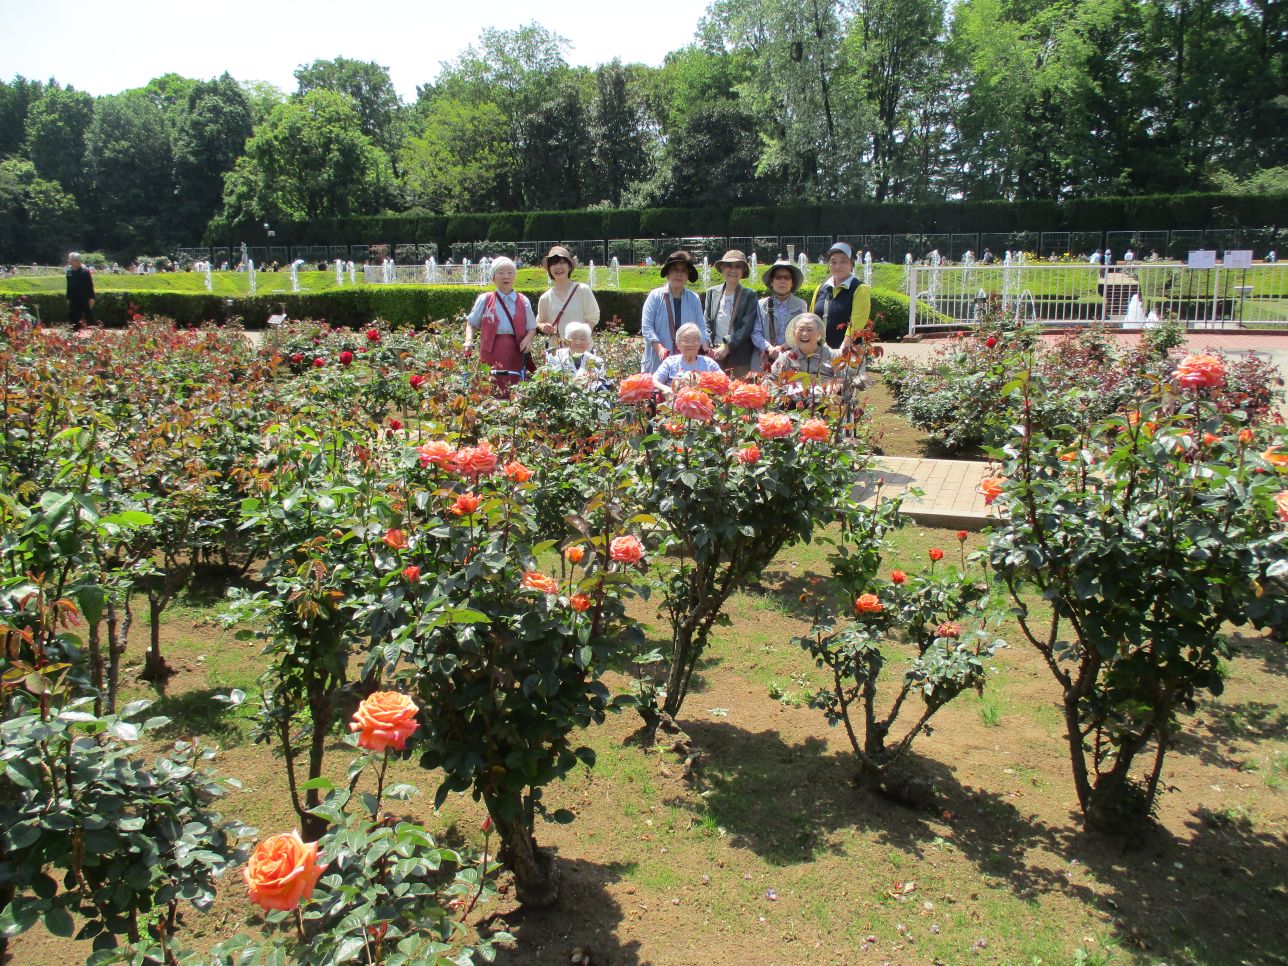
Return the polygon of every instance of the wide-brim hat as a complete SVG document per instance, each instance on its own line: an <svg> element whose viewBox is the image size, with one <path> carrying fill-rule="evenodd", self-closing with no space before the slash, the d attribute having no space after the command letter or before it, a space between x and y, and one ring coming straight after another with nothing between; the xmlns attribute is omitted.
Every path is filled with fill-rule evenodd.
<svg viewBox="0 0 1288 966"><path fill-rule="evenodd" d="M542 265L548 272L552 262L561 259L567 262L570 267L570 273L577 268L578 262L575 256L565 247L561 245L554 245L542 261Z"/></svg>
<svg viewBox="0 0 1288 966"><path fill-rule="evenodd" d="M787 269L791 273L793 280L793 290L800 288L804 282L804 275L798 266L789 260L779 259L769 266L762 275L762 283L766 289L770 289L774 273L781 269Z"/></svg>
<svg viewBox="0 0 1288 966"><path fill-rule="evenodd" d="M665 259L660 269L660 276L664 278L668 276L669 268L675 264L684 264L688 269L690 283L697 282L699 273L693 257L689 252L681 250L672 253Z"/></svg>
<svg viewBox="0 0 1288 966"><path fill-rule="evenodd" d="M729 250L722 257L722 258L714 263L715 270L719 271L726 266L741 266L743 279L749 277L750 273L750 266L743 252L738 250Z"/></svg>
<svg viewBox="0 0 1288 966"><path fill-rule="evenodd" d="M828 249L825 257L829 256L833 253L842 253L849 261L854 261L854 250L852 246L846 242L838 241Z"/></svg>
<svg viewBox="0 0 1288 966"><path fill-rule="evenodd" d="M797 324L803 319L812 322L815 326L819 333L819 344L822 344L824 333L824 327L819 317L811 313L803 313L790 320L786 329L785 339L790 348L796 351L800 349L797 337Z"/></svg>

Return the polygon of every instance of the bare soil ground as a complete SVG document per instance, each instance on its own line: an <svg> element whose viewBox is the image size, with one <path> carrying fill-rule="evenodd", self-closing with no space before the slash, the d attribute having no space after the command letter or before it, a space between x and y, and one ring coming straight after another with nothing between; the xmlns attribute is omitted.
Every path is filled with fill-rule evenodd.
<svg viewBox="0 0 1288 966"><path fill-rule="evenodd" d="M855 765L844 736L806 703L823 678L791 638L809 627L797 598L806 578L827 572L820 546L786 551L763 576L764 592L740 594L731 603L732 626L719 630L680 722L706 756L700 785L685 783L675 754L640 744L638 716L621 714L583 736L600 760L547 791L547 804L576 812L572 826L545 825L538 838L556 851L564 880L556 909L526 914L506 898L476 911L474 919L506 924L518 940L498 961L523 966L566 965L574 947L588 948L600 966L906 963L1062 963L1271 964L1288 962L1283 930L1288 909L1288 649L1258 634L1239 635L1224 697L1200 706L1164 768L1165 794L1154 829L1126 840L1085 833L1077 816L1054 688L1039 658L1013 636L983 697L962 698L939 714L934 734L917 742L917 767L937 789L934 807L910 809L853 787ZM160 695L139 684L131 696L153 693L177 736L202 733L225 747L220 767L245 783L224 810L271 833L294 827L280 759L247 739L251 701L233 713L209 698L232 687L253 688L259 647L204 623L209 610L200 601L170 614L164 648L179 671ZM447 844L480 843L481 805L456 795L436 815L429 804L437 779L411 762L399 762L390 780L414 782L423 795L397 807L422 821ZM226 880L212 914L186 916L188 945L199 948L260 922L235 873ZM13 942L15 964L82 963L89 949L34 930ZM908 528L888 565L916 571L933 545L957 554L952 533ZM666 627L654 608L638 602L634 610L659 640ZM136 626L135 653L142 657L145 628ZM330 762L339 773L348 761L339 749Z"/></svg>

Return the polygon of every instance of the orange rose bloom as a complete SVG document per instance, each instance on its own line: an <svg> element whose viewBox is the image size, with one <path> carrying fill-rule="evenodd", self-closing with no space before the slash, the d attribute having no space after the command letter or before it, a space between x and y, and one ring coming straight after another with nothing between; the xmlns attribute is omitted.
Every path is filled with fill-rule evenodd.
<svg viewBox="0 0 1288 966"><path fill-rule="evenodd" d="M723 396L730 389L730 381L727 375L722 371L703 371L697 375L697 387L716 396Z"/></svg>
<svg viewBox="0 0 1288 966"><path fill-rule="evenodd" d="M800 435L803 440L819 442L825 442L829 439L830 433L827 425L823 420L815 419L811 419L804 422L800 428Z"/></svg>
<svg viewBox="0 0 1288 966"><path fill-rule="evenodd" d="M614 538L610 544L610 558L615 561L629 563L637 563L644 556L644 548L640 540L632 534Z"/></svg>
<svg viewBox="0 0 1288 966"><path fill-rule="evenodd" d="M956 639L960 637L962 630L960 623L953 621L950 621L939 624L936 630L936 637Z"/></svg>
<svg viewBox="0 0 1288 966"><path fill-rule="evenodd" d="M1177 365L1176 374L1179 385L1186 389L1215 388L1223 385L1225 380L1224 366L1221 358L1211 355L1188 355Z"/></svg>
<svg viewBox="0 0 1288 966"><path fill-rule="evenodd" d="M358 747L375 752L382 752L390 748L399 751L404 750L408 737L419 727L415 719L419 709L410 697L399 692L379 691L371 694L361 702L349 725L351 732L358 733Z"/></svg>
<svg viewBox="0 0 1288 966"><path fill-rule="evenodd" d="M900 570L896 569L891 572L891 581L896 584L903 584L906 580L906 574Z"/></svg>
<svg viewBox="0 0 1288 966"><path fill-rule="evenodd" d="M303 843L297 830L272 836L258 843L243 873L251 901L267 910L292 910L311 895L319 878L325 870L327 864L318 862L318 843Z"/></svg>
<svg viewBox="0 0 1288 966"><path fill-rule="evenodd" d="M682 416L702 422L711 421L713 414L713 406L710 396L700 388L686 388L679 391L675 396L673 402L673 407L676 413ZM703 375L714 375L714 373L703 373Z"/></svg>
<svg viewBox="0 0 1288 966"><path fill-rule="evenodd" d="M421 466L435 465L445 468L450 466L454 459L456 454L455 448L444 440L433 440L417 448Z"/></svg>
<svg viewBox="0 0 1288 966"><path fill-rule="evenodd" d="M557 581L547 575L532 571L524 572L520 584L521 588L535 590L548 595L556 595L558 591Z"/></svg>
<svg viewBox="0 0 1288 966"><path fill-rule="evenodd" d="M884 609L883 605L875 594L866 593L859 596L855 602L855 610L859 613L881 613Z"/></svg>
<svg viewBox="0 0 1288 966"><path fill-rule="evenodd" d="M451 513L458 516L462 516L474 513L478 508L481 503L481 498L474 493L470 492L459 495L453 505L449 508Z"/></svg>
<svg viewBox="0 0 1288 966"><path fill-rule="evenodd" d="M938 548L930 548L928 551L929 558L936 562L943 559L944 553L942 549Z"/></svg>
<svg viewBox="0 0 1288 966"><path fill-rule="evenodd" d="M453 460L453 468L463 476L474 478L495 472L498 464L497 456L493 451L488 441L484 440L474 447L464 447L457 451Z"/></svg>
<svg viewBox="0 0 1288 966"><path fill-rule="evenodd" d="M419 581L421 568L415 565L410 565L402 571L404 578L410 583L415 583Z"/></svg>
<svg viewBox="0 0 1288 966"><path fill-rule="evenodd" d="M507 477L512 481L518 483L526 482L533 475L532 471L518 460L513 460L505 465L504 469Z"/></svg>
<svg viewBox="0 0 1288 966"><path fill-rule="evenodd" d="M674 436L681 436L685 430L684 424L674 420L668 420L663 423L663 429L667 432Z"/></svg>
<svg viewBox="0 0 1288 966"><path fill-rule="evenodd" d="M758 447L753 443L739 450L737 456L738 461L744 465L751 465L759 461L761 456L761 452Z"/></svg>
<svg viewBox="0 0 1288 966"><path fill-rule="evenodd" d="M1004 478L985 477L976 491L980 493L985 497L985 506L991 505L1003 491Z"/></svg>
<svg viewBox="0 0 1288 966"><path fill-rule="evenodd" d="M737 381L731 385L727 395L727 400L734 405L747 409L756 410L764 408L769 402L770 394L761 384Z"/></svg>
<svg viewBox="0 0 1288 966"><path fill-rule="evenodd" d="M563 552L564 557L571 563L575 564L579 563L584 559L585 551L583 547L579 545L574 545L566 548Z"/></svg>
<svg viewBox="0 0 1288 966"><path fill-rule="evenodd" d="M570 605L575 612L583 612L589 609L592 602L588 595L579 592L573 595L570 599Z"/></svg>
<svg viewBox="0 0 1288 966"><path fill-rule="evenodd" d="M1278 517L1281 521L1288 522L1288 491L1280 491L1275 497L1276 508Z"/></svg>
<svg viewBox="0 0 1288 966"><path fill-rule="evenodd" d="M1254 435L1251 429L1245 428L1239 431L1237 438L1239 443L1245 445L1249 444L1253 441Z"/></svg>
<svg viewBox="0 0 1288 966"><path fill-rule="evenodd" d="M401 529L391 528L386 533L383 538L383 542L393 549L397 550L406 548L408 544L405 533Z"/></svg>
<svg viewBox="0 0 1288 966"><path fill-rule="evenodd" d="M774 413L766 413L757 418L757 430L764 439L777 439L790 435L792 431L792 421L788 415Z"/></svg>
<svg viewBox="0 0 1288 966"><path fill-rule="evenodd" d="M640 373L624 378L619 385L619 401L624 403L633 404L644 402L651 398L655 390L653 376L648 373Z"/></svg>
<svg viewBox="0 0 1288 966"><path fill-rule="evenodd" d="M1071 462L1076 460L1079 454L1077 450L1067 450L1059 454L1059 460L1063 462Z"/></svg>
<svg viewBox="0 0 1288 966"><path fill-rule="evenodd" d="M1288 452L1280 452L1276 448L1272 447L1261 454L1261 458L1266 461L1279 468L1283 468L1288 467Z"/></svg>

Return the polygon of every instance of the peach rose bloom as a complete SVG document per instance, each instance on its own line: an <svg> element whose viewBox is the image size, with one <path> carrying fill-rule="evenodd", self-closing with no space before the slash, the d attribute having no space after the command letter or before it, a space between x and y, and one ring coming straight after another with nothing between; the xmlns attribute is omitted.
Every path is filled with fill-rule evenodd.
<svg viewBox="0 0 1288 966"><path fill-rule="evenodd" d="M453 460L453 468L463 476L474 478L495 472L498 465L498 460L488 441L484 440L474 447L465 447L458 450Z"/></svg>
<svg viewBox="0 0 1288 966"><path fill-rule="evenodd" d="M639 403L647 401L653 394L655 387L652 374L647 373L640 373L624 378L619 386L619 401L625 403Z"/></svg>
<svg viewBox="0 0 1288 966"><path fill-rule="evenodd" d="M823 420L815 419L810 419L802 424L800 430L800 435L803 440L819 442L825 442L829 439L830 433L827 425Z"/></svg>
<svg viewBox="0 0 1288 966"><path fill-rule="evenodd" d="M612 539L610 546L610 558L615 561L630 563L636 563L644 556L644 547L638 538L632 535L627 535Z"/></svg>
<svg viewBox="0 0 1288 966"><path fill-rule="evenodd" d="M511 481L518 483L526 482L533 475L532 471L518 460L513 460L508 463L504 467L506 475Z"/></svg>
<svg viewBox="0 0 1288 966"><path fill-rule="evenodd" d="M776 439L786 437L792 433L792 422L789 416L782 414L771 413L761 415L757 420L757 430L764 439Z"/></svg>
<svg viewBox="0 0 1288 966"><path fill-rule="evenodd" d="M730 381L727 375L722 371L704 371L698 374L697 381L697 387L717 396L723 396L730 389Z"/></svg>
<svg viewBox="0 0 1288 966"><path fill-rule="evenodd" d="M761 456L761 451L754 443L745 447L738 451L737 458L740 463L744 465L750 465L758 462Z"/></svg>
<svg viewBox="0 0 1288 966"><path fill-rule="evenodd" d="M532 571L524 573L520 583L520 588L535 590L548 595L554 595L558 593L558 585L556 581L547 575Z"/></svg>
<svg viewBox="0 0 1288 966"><path fill-rule="evenodd" d="M883 605L875 594L866 593L859 596L855 602L855 608L857 613L881 613L884 609Z"/></svg>
<svg viewBox="0 0 1288 966"><path fill-rule="evenodd" d="M414 701L408 696L399 692L379 691L371 694L361 702L350 722L350 731L358 734L358 746L370 751L382 752L389 748L400 752L405 748L407 739L418 727L416 720L418 709Z"/></svg>
<svg viewBox="0 0 1288 966"><path fill-rule="evenodd" d="M319 861L317 843L303 843L298 830L272 836L258 843L243 873L251 901L268 910L291 910L310 897L327 864Z"/></svg>
<svg viewBox="0 0 1288 966"><path fill-rule="evenodd" d="M1180 386L1186 389L1215 388L1224 384L1225 378L1224 366L1221 358L1211 355L1188 355L1177 365L1176 374Z"/></svg>
<svg viewBox="0 0 1288 966"><path fill-rule="evenodd" d="M677 414L702 422L710 421L714 411L710 396L700 388L687 388L679 391L674 398L673 407Z"/></svg>
<svg viewBox="0 0 1288 966"><path fill-rule="evenodd" d="M449 467L455 458L456 452L455 448L444 440L433 440L417 448L418 456L421 466L427 466L432 464L444 468Z"/></svg>
<svg viewBox="0 0 1288 966"><path fill-rule="evenodd" d="M747 409L756 410L761 409L769 403L770 393L761 384L744 382L734 382L727 395L728 401L734 405Z"/></svg>

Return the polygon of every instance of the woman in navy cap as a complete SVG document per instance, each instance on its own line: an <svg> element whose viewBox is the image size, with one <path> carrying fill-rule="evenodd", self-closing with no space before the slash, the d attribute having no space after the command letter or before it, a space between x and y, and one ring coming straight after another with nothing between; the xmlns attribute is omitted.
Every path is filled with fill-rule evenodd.
<svg viewBox="0 0 1288 966"><path fill-rule="evenodd" d="M827 262L831 276L820 285L811 302L811 311L825 321L825 344L832 349L848 350L852 337L868 323L871 303L869 286L860 283L853 273L854 259L852 246L844 242L837 242L827 251Z"/></svg>

